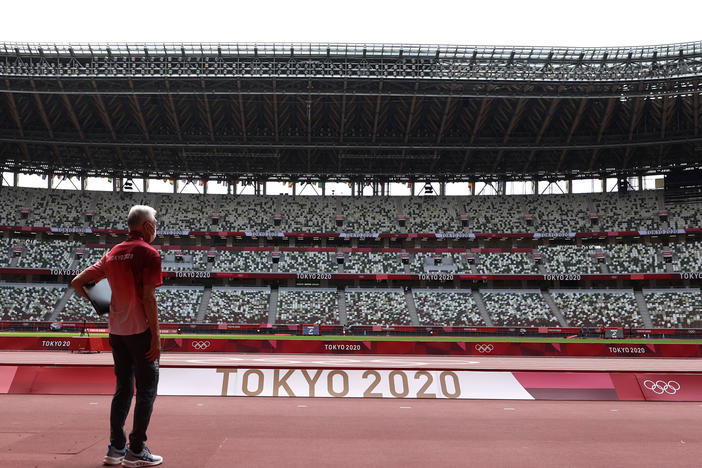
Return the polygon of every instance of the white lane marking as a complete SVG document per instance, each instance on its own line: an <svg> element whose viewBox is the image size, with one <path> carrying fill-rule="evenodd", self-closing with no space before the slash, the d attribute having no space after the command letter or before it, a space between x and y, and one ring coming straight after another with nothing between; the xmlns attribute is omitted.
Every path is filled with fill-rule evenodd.
<svg viewBox="0 0 702 468"><path fill-rule="evenodd" d="M309 406L305 405L297 405L298 408L306 408Z"/></svg>
<svg viewBox="0 0 702 468"><path fill-rule="evenodd" d="M513 411L517 409L514 408L502 408L506 411Z"/></svg>
<svg viewBox="0 0 702 468"><path fill-rule="evenodd" d="M98 403L96 402L90 402L89 405L98 405Z"/></svg>
<svg viewBox="0 0 702 468"><path fill-rule="evenodd" d="M617 412L620 410L616 409L611 409L610 412Z"/></svg>
<svg viewBox="0 0 702 468"><path fill-rule="evenodd" d="M411 407L407 406L401 406L400 409L411 409Z"/></svg>

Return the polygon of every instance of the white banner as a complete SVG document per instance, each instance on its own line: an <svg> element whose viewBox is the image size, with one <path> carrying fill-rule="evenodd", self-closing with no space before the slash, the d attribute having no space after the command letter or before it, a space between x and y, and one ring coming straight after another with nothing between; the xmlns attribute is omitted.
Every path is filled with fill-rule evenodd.
<svg viewBox="0 0 702 468"><path fill-rule="evenodd" d="M161 368L158 395L205 396L249 396L367 398L400 398L483 399L534 399L510 372L450 371L352 369L323 370L319 369L299 369Z"/></svg>

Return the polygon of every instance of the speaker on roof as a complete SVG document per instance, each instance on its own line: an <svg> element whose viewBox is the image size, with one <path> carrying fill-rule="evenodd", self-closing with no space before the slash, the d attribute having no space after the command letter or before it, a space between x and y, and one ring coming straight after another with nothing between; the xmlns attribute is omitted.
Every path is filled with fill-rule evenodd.
<svg viewBox="0 0 702 468"><path fill-rule="evenodd" d="M626 194L628 191L628 183L626 178L618 178L618 192L621 194Z"/></svg>

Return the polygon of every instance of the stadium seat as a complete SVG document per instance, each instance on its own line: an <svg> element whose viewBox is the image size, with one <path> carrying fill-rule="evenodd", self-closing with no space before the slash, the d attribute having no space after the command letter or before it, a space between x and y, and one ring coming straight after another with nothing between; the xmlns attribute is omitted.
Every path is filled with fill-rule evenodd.
<svg viewBox="0 0 702 468"><path fill-rule="evenodd" d="M203 294L203 287L162 286L156 289L156 296L158 308L159 321L163 323L192 323L196 321L200 300Z"/></svg>
<svg viewBox="0 0 702 468"><path fill-rule="evenodd" d="M65 292L66 285L32 284L14 284L0 283L0 320L15 321L45 321L49 319L56 305Z"/></svg>
<svg viewBox="0 0 702 468"><path fill-rule="evenodd" d="M204 321L206 323L248 323L259 324L268 322L268 312L270 296L270 288L253 287L247 288L219 287L213 287Z"/></svg>
<svg viewBox="0 0 702 468"><path fill-rule="evenodd" d="M378 288L377 290L369 289L347 289L345 293L346 297L347 317L349 325L408 325L410 321L407 305L404 293L400 290L396 289L382 289Z"/></svg>
<svg viewBox="0 0 702 468"><path fill-rule="evenodd" d="M540 291L528 290L481 290L490 318L495 326L521 326L525 327L538 326L558 326L559 322L547 305Z"/></svg>
<svg viewBox="0 0 702 468"><path fill-rule="evenodd" d="M434 326L482 326L486 325L474 300L470 290L453 290L417 289L413 291L414 300L420 324Z"/></svg>
<svg viewBox="0 0 702 468"><path fill-rule="evenodd" d="M276 322L283 324L318 324L331 325L339 323L338 306L338 295L336 289L318 288L280 288L278 297L277 314Z"/></svg>
<svg viewBox="0 0 702 468"><path fill-rule="evenodd" d="M595 327L606 326L626 326L639 327L644 325L632 290L612 290L551 290L552 296L562 313L569 326L576 327L591 326Z"/></svg>
<svg viewBox="0 0 702 468"><path fill-rule="evenodd" d="M654 327L669 328L697 328L702 327L702 296L699 289L695 288L688 289L644 289L643 293L646 304Z"/></svg>

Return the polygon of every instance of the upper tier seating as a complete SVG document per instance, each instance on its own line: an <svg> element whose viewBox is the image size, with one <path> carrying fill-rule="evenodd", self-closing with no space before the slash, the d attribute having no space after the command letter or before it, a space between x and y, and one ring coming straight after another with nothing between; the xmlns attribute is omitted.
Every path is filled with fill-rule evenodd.
<svg viewBox="0 0 702 468"><path fill-rule="evenodd" d="M524 218L525 214L523 203L523 197L479 196L466 198L462 205L464 213L460 212L460 206L458 215L467 214L470 219L471 230L475 232L491 232L495 233L518 232L528 232Z"/></svg>
<svg viewBox="0 0 702 468"><path fill-rule="evenodd" d="M296 197L286 196L281 196L280 199L281 230L287 232L333 232L337 231L335 222L336 216L336 202L334 198L317 196L300 196Z"/></svg>
<svg viewBox="0 0 702 468"><path fill-rule="evenodd" d="M90 208L93 199L90 192L86 192L63 190L42 190L36 192L33 201L31 219L30 225L39 226L45 226L65 228L80 228L86 225L86 213ZM49 225L46 224L46 220L50 221Z"/></svg>
<svg viewBox="0 0 702 468"><path fill-rule="evenodd" d="M202 231L207 231L211 230L212 214L216 213L219 197L191 194L179 194L163 195L159 194L156 197L154 208L158 210L157 217L160 229Z"/></svg>
<svg viewBox="0 0 702 468"><path fill-rule="evenodd" d="M4 187L0 192L0 203L5 208L0 215L0 225L46 226L68 228L91 227L125 229L128 209L135 204L147 204L158 210L159 230L194 230L266 232L279 231L337 231L362 233L385 232L446 232L465 231L502 233L515 232L558 232L653 229L695 227L702 225L702 205L692 203L669 208L669 223L660 223L659 215L661 191L629 192L625 197L615 193L579 194L442 197L438 196L408 197L347 197L172 194L125 192L121 193ZM397 215L407 216L407 227L400 228ZM469 228L461 227L460 215L468 215ZM598 225L593 227L590 220L590 213L598 214ZM343 227L337 227L335 220L336 214L344 217ZM86 211L95 211L92 221L86 221ZM214 213L219 214L219 223L214 225L211 218ZM274 220L276 213L281 216L280 226L276 226ZM526 216L532 216L532 226L527 223ZM30 211L23 215L22 208Z"/></svg>
<svg viewBox="0 0 702 468"><path fill-rule="evenodd" d="M558 320L551 312L540 291L536 290L483 290L481 292L493 324L497 326L559 326Z"/></svg>
<svg viewBox="0 0 702 468"><path fill-rule="evenodd" d="M258 196L241 195L224 197L220 201L219 211L220 217L218 226L215 230L254 232L277 232L283 230L279 227L274 226L273 217L275 214L275 197Z"/></svg>
<svg viewBox="0 0 702 468"><path fill-rule="evenodd" d="M674 229L693 227L698 227L702 226L702 203L677 203L671 206L665 206L669 214L668 219L669 228Z"/></svg>
<svg viewBox="0 0 702 468"><path fill-rule="evenodd" d="M410 319L405 296L402 290L396 289L380 289L376 290L368 289L347 289L345 293L346 297L347 317L349 325L406 325L410 324Z"/></svg>
<svg viewBox="0 0 702 468"><path fill-rule="evenodd" d="M554 300L560 309L568 325L572 327L585 327L616 326L639 327L644 325L632 290L551 290Z"/></svg>
<svg viewBox="0 0 702 468"><path fill-rule="evenodd" d="M278 309L276 322L284 324L320 324L331 325L339 323L338 304L338 295L336 289L314 288L307 289L299 288L280 288L278 299Z"/></svg>
<svg viewBox="0 0 702 468"><path fill-rule="evenodd" d="M486 325L473 298L470 290L449 290L419 289L413 291L414 300L420 324L438 326L482 326Z"/></svg>
<svg viewBox="0 0 702 468"><path fill-rule="evenodd" d="M481 274L538 274L538 268L531 254L523 253L480 253L480 263L476 264L477 271Z"/></svg>
<svg viewBox="0 0 702 468"><path fill-rule="evenodd" d="M163 286L156 289L156 297L158 308L159 321L165 323L193 323L197 317L198 308L203 294L203 287L181 287Z"/></svg>
<svg viewBox="0 0 702 468"><path fill-rule="evenodd" d="M645 301L654 327L675 328L698 328L702 326L702 296L699 289L691 289L671 289L659 290L657 289L643 290Z"/></svg>
<svg viewBox="0 0 702 468"><path fill-rule="evenodd" d="M35 189L15 188L2 187L0 190L0 205L2 208L0 211L0 225L16 226L27 225L35 225L30 221L33 216L32 210L34 194L40 190ZM45 219L38 215L36 219L39 225L44 225L51 220ZM23 219L21 209L28 209L30 212L27 219Z"/></svg>
<svg viewBox="0 0 702 468"><path fill-rule="evenodd" d="M286 251L282 253L278 268L280 272L295 272L318 273L328 273L337 272L336 257L334 252L306 252Z"/></svg>
<svg viewBox="0 0 702 468"><path fill-rule="evenodd" d="M270 288L254 287L245 288L213 287L204 322L209 323L249 323L260 324L268 322L268 312L270 296Z"/></svg>
<svg viewBox="0 0 702 468"><path fill-rule="evenodd" d="M42 284L16 284L0 283L0 320L13 321L45 321L49 319L57 303L64 293L66 285Z"/></svg>
<svg viewBox="0 0 702 468"><path fill-rule="evenodd" d="M156 194L131 193L94 192L93 197L94 216L92 222L88 223L91 227L110 229L127 229L127 217L130 208L135 205L149 205L159 211L159 207L155 206ZM161 223L160 216L157 212L156 218L159 224L157 229L170 229L170 227Z"/></svg>
<svg viewBox="0 0 702 468"><path fill-rule="evenodd" d="M547 233L578 232L591 231L588 209L588 202L586 196L581 195L563 194L561 195L551 195L529 196L527 205L529 212L534 218L534 229L536 232Z"/></svg>
<svg viewBox="0 0 702 468"><path fill-rule="evenodd" d="M660 229L660 222L658 218L658 193L654 191L646 191L644 192L630 192L624 196L617 194L587 194L591 198L594 211L598 216L599 228L590 230L609 231L649 230Z"/></svg>
<svg viewBox="0 0 702 468"><path fill-rule="evenodd" d="M368 233L379 232L398 232L399 228L397 222L397 208L394 199L387 197L378 198L364 197L360 198L340 197L339 201L341 212L340 214L344 216L344 224L340 231L345 232Z"/></svg>
<svg viewBox="0 0 702 468"><path fill-rule="evenodd" d="M459 232L463 230L458 220L456 198L452 197L443 197L423 196L425 197L403 198L402 210L407 218L407 231L415 233L428 232Z"/></svg>

